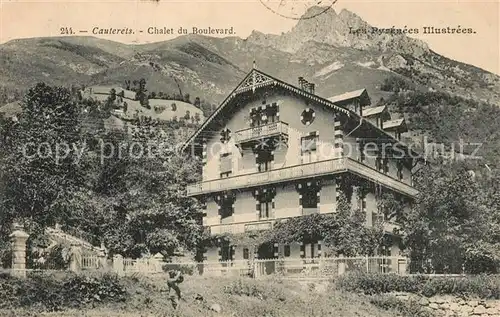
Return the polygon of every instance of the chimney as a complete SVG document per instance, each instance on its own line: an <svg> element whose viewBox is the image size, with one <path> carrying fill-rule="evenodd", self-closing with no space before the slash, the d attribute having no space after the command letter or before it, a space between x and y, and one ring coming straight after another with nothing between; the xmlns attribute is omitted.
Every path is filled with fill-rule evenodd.
<svg viewBox="0 0 500 317"><path fill-rule="evenodd" d="M305 81L303 77L298 77L298 80L299 88L303 90L304 86L304 83Z"/></svg>
<svg viewBox="0 0 500 317"><path fill-rule="evenodd" d="M309 83L309 92L312 94L316 93L315 92L315 84L313 83Z"/></svg>

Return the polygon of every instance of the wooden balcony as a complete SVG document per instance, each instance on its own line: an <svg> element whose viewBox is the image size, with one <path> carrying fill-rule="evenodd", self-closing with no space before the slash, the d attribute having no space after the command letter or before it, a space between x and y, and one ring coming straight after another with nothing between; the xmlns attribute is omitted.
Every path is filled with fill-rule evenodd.
<svg viewBox="0 0 500 317"><path fill-rule="evenodd" d="M372 168L350 158L334 158L336 159L326 160L299 165L292 166L264 172L259 172L241 175L220 179L211 180L194 184L187 186L187 195L192 196L227 190L246 188L290 181L345 172L351 172L365 178L401 193L413 197L417 195L418 191L409 185L389 176L379 172Z"/></svg>
<svg viewBox="0 0 500 317"><path fill-rule="evenodd" d="M343 158L329 160L288 167L264 172L260 172L207 181L187 186L187 194L190 196L226 190L257 186L281 182L321 175L345 171L345 159Z"/></svg>
<svg viewBox="0 0 500 317"><path fill-rule="evenodd" d="M211 235L222 234L226 233L233 234L245 233L246 232L269 230L273 229L276 220L280 220L294 218L292 217L286 218L253 221L223 224L218 224L206 226L205 229ZM395 228L400 230L400 225L394 222L383 222L383 228L386 233L393 233Z"/></svg>
<svg viewBox="0 0 500 317"><path fill-rule="evenodd" d="M256 231L267 230L272 229L275 220L259 220L261 221L256 221L240 223L221 224L213 225L209 226L211 235L228 233L231 234L235 234L247 232Z"/></svg>
<svg viewBox="0 0 500 317"><path fill-rule="evenodd" d="M234 140L236 144L240 144L260 140L266 138L284 135L288 135L288 124L281 122L276 122L257 127L249 128L237 131L234 134Z"/></svg>

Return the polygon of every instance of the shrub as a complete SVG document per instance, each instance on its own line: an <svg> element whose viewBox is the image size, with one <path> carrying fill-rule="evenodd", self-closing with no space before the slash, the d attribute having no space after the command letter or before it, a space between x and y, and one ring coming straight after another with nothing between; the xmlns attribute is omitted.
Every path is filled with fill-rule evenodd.
<svg viewBox="0 0 500 317"><path fill-rule="evenodd" d="M479 275L480 276L475 276L455 278L439 278L429 279L426 283L422 285L421 294L428 297L447 294L465 296L475 296L487 299L500 299L500 278L495 276Z"/></svg>
<svg viewBox="0 0 500 317"><path fill-rule="evenodd" d="M369 295L393 292L403 292L414 293L418 292L424 278L419 276L402 276L394 274L374 274L357 273L353 274L347 274L342 276L336 281L336 285L341 289L353 292L362 292Z"/></svg>
<svg viewBox="0 0 500 317"><path fill-rule="evenodd" d="M281 283L272 283L266 284L263 280L262 282L254 280L243 279L239 279L235 281L232 281L229 285L225 285L223 289L224 293L233 295L254 297L258 298L262 300L269 299L275 299L284 300L285 296L284 287L269 287L269 284L275 285L279 285Z"/></svg>
<svg viewBox="0 0 500 317"><path fill-rule="evenodd" d="M370 299L370 302L376 306L386 310L395 310L403 316L414 317L430 317L434 315L431 312L424 310L421 305L417 302L413 300L401 300L394 296L381 295L377 295Z"/></svg>
<svg viewBox="0 0 500 317"><path fill-rule="evenodd" d="M184 275L192 275L196 272L198 272L197 267L193 265L186 265L171 263L167 263L162 266L162 271L167 272L171 270L175 270L179 271Z"/></svg>
<svg viewBox="0 0 500 317"><path fill-rule="evenodd" d="M493 275L465 276L466 277L435 277L431 278L426 276L401 276L393 274L358 274L347 274L340 277L335 283L337 288L347 291L363 293L369 295L398 292L414 293L429 297L437 295L473 296L485 299L500 299L500 277Z"/></svg>
<svg viewBox="0 0 500 317"><path fill-rule="evenodd" d="M0 308L21 308L25 307L36 308L40 310L57 311L69 307L77 308L87 305L102 302L123 301L128 297L125 288L121 284L117 276L106 274L93 276L73 275L69 275L59 278L52 274L40 273L30 274L26 279L14 278L8 275L0 276Z"/></svg>

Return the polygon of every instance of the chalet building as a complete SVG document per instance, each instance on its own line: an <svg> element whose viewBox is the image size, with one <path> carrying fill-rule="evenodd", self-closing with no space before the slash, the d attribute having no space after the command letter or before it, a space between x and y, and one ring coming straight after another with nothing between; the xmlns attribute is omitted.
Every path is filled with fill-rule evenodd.
<svg viewBox="0 0 500 317"><path fill-rule="evenodd" d="M201 158L203 162L203 181L187 186L187 194L204 202L205 214L203 222L212 235L227 233L240 233L272 229L276 220L319 213L335 213L342 192L354 208L359 208L366 213L366 226L382 224L391 242L379 251L381 255L399 256L398 234L393 229L398 227L397 220L379 210L377 202L383 192L391 192L409 207L417 192L412 186L412 168L414 161L408 148L399 142L401 134L407 132L404 119L393 119L385 106L372 107L367 91L362 89L326 99L315 95L315 86L300 76L296 85L282 81L256 69L252 70L184 145L183 149ZM207 261L221 261L257 258L314 258L328 255L328 249L318 241L298 241L290 245L265 245L255 248L243 245L221 245L208 250L205 255ZM372 143L370 153L365 145Z"/></svg>

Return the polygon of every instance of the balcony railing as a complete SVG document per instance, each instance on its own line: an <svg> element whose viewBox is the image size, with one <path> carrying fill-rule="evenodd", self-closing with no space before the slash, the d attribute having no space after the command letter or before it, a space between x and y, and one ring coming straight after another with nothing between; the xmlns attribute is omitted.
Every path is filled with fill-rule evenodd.
<svg viewBox="0 0 500 317"><path fill-rule="evenodd" d="M265 172L260 172L235 176L227 178L212 180L194 184L187 186L187 192L188 196L198 195L213 192L257 186L294 180L349 171L374 182L379 183L394 190L413 197L417 195L418 191L409 185L377 171L357 161L347 158L338 158L327 160L305 164L292 166Z"/></svg>
<svg viewBox="0 0 500 317"><path fill-rule="evenodd" d="M242 130L236 131L234 135L235 144L239 144L260 139L267 137L282 135L288 135L288 124L281 122L276 122L257 127L249 128Z"/></svg>
<svg viewBox="0 0 500 317"><path fill-rule="evenodd" d="M414 188L409 185L402 182L385 174L379 172L372 168L352 159L349 159L345 162L347 163L346 168L351 172L357 174L362 177L367 178L375 182L383 185L397 191L402 192L413 197L417 195L418 191Z"/></svg>
<svg viewBox="0 0 500 317"><path fill-rule="evenodd" d="M207 181L187 186L187 195L194 195L225 190L241 188L250 186L254 186L286 181L337 172L345 171L345 158L338 158L338 159L316 162L263 172L236 176L222 179Z"/></svg>
<svg viewBox="0 0 500 317"><path fill-rule="evenodd" d="M274 220L262 220L260 221L255 221L243 223L220 224L214 225L209 226L211 235L228 233L231 234L235 234L253 231L257 231L266 230L272 229Z"/></svg>
<svg viewBox="0 0 500 317"><path fill-rule="evenodd" d="M211 235L222 234L226 233L233 234L237 234L247 232L256 231L269 230L273 229L274 225L277 220L282 220L286 218L281 218L279 219L261 220L255 221L234 223L224 224L217 224L204 227L209 233ZM400 225L396 223L391 221L391 222L382 222L383 230L387 233L393 233L395 229L401 229ZM294 218L295 217L290 217L287 219ZM373 224L374 227L377 224Z"/></svg>

